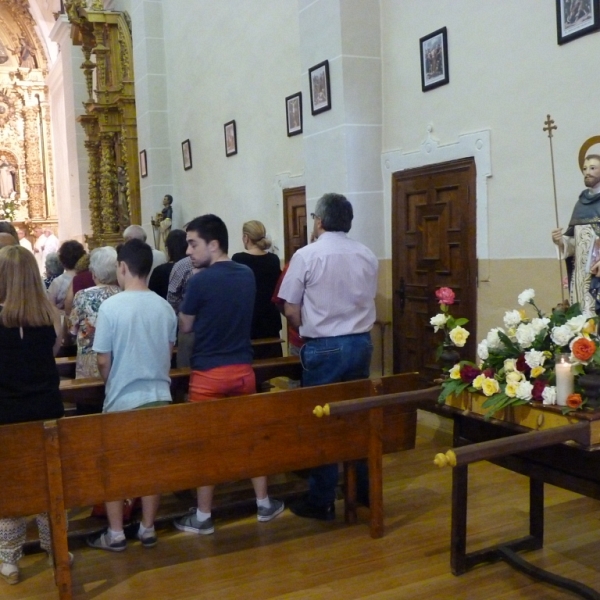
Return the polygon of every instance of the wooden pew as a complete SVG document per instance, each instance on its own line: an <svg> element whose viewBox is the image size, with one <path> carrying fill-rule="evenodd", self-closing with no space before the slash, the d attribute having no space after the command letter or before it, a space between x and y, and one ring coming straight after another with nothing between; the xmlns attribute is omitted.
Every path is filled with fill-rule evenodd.
<svg viewBox="0 0 600 600"><path fill-rule="evenodd" d="M373 381L367 380L187 404L179 404L155 409L86 416L45 423L46 435L55 442L45 444L54 453L46 457L54 475L48 479L51 521L55 545L56 577L61 600L71 599L71 583L65 530L60 528L65 509L114 500L220 483L308 468L327 463L355 461L369 456L372 480L381 485L381 453L414 448L417 405L389 404L382 408L358 411L322 419L312 416L315 404L406 392L419 388L418 374L406 374ZM383 533L381 490L371 498L371 534L376 538ZM346 519L351 522L356 520L355 492L352 468L348 468ZM34 489L39 493L41 484L37 481Z"/></svg>
<svg viewBox="0 0 600 600"><path fill-rule="evenodd" d="M86 405L101 411L104 399L104 383L102 379L96 378L88 378L86 379L71 379L61 380L60 387L63 402ZM294 379L301 379L302 367L299 357L292 356L272 359L261 359L253 362L253 368L255 373L257 390L261 390L264 383L275 377L284 376ZM171 381L171 391L174 401L178 401L188 389L189 383L190 369L186 368L171 369L170 373Z"/></svg>
<svg viewBox="0 0 600 600"><path fill-rule="evenodd" d="M61 348L61 353L56 357L56 362L60 377L73 379L75 378L76 360L76 352L72 355L72 346ZM272 338L256 339L251 341L253 347L261 347L274 345L284 343L282 338ZM176 367L177 346L173 350L172 368Z"/></svg>

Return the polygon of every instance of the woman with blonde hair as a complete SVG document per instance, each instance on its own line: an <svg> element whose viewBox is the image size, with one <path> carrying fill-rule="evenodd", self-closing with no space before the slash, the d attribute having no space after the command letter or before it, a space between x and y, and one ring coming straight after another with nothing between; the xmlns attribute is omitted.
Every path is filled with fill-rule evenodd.
<svg viewBox="0 0 600 600"><path fill-rule="evenodd" d="M60 346L61 323L58 311L51 303L43 287L36 261L32 253L19 245L0 248L0 425L63 417L64 410L59 389L59 376L54 357ZM18 561L23 555L22 548L25 538L26 522L24 518L0 518L0 576L10 584L16 584L19 579ZM47 513L36 516L42 548L51 554L51 543Z"/></svg>
<svg viewBox="0 0 600 600"><path fill-rule="evenodd" d="M256 283L256 291L251 334L251 339L261 339L279 337L281 328L281 316L271 299L281 273L280 261L276 255L267 251L271 246L271 241L267 238L265 227L260 221L252 220L243 224L243 241L245 252L237 253L232 256L232 260L247 266L253 271ZM282 356L281 344L254 346L254 358L268 358Z"/></svg>

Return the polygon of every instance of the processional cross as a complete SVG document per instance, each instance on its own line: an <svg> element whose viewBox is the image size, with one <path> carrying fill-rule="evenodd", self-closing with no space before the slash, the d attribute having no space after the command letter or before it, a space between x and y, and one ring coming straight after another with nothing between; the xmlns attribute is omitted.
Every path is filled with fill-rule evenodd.
<svg viewBox="0 0 600 600"><path fill-rule="evenodd" d="M552 138L553 140L553 130L557 129L555 122L548 113L544 126L543 131L547 131L549 140L551 161L554 201L556 228L559 228L559 221L557 201L555 169ZM562 303L565 303L563 280L563 265L562 248L559 244L558 248L559 250L559 259L560 279L561 295Z"/></svg>

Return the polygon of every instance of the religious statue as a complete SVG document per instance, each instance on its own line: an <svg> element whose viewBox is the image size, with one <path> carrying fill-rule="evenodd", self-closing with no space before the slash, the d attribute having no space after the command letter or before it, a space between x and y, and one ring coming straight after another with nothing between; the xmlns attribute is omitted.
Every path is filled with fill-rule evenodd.
<svg viewBox="0 0 600 600"><path fill-rule="evenodd" d="M13 54L17 56L19 61L19 66L22 68L26 68L30 69L37 68L37 63L34 51L24 37L21 37L19 40L20 47L12 50Z"/></svg>
<svg viewBox="0 0 600 600"><path fill-rule="evenodd" d="M552 240L562 251L562 255L566 258L569 283L570 304L579 303L583 315L589 318L596 315L596 299L590 292L590 286L593 278L600 277L600 155L590 154L585 158L582 170L586 189L582 191L574 208L570 222L563 235L562 228L553 229L552 234Z"/></svg>
<svg viewBox="0 0 600 600"><path fill-rule="evenodd" d="M0 155L0 198L6 200L11 198L15 191L15 174L16 170L14 166L9 163L5 155Z"/></svg>
<svg viewBox="0 0 600 600"><path fill-rule="evenodd" d="M157 249L164 250L165 248L166 239L171 229L172 223L172 215L173 211L172 207L173 199L172 195L166 194L163 199L163 208L161 212L156 214L151 220L154 230L155 245Z"/></svg>

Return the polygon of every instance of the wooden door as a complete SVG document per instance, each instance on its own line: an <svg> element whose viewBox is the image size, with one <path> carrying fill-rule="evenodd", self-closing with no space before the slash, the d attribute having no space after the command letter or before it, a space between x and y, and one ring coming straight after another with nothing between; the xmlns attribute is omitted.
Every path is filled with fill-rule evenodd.
<svg viewBox="0 0 600 600"><path fill-rule="evenodd" d="M285 262L287 264L296 250L307 245L307 223L306 204L305 187L283 189L284 211L284 224Z"/></svg>
<svg viewBox="0 0 600 600"><path fill-rule="evenodd" d="M454 290L457 299L450 314L470 319L467 328L471 333L466 346L460 351L462 359L475 360L476 292L476 169L474 160L470 158L394 173L392 183L392 252L394 373L418 370L429 382L440 373L440 367L435 360L435 350L441 339L441 333L435 334L429 319L440 311L434 291L439 287L446 286Z"/></svg>

